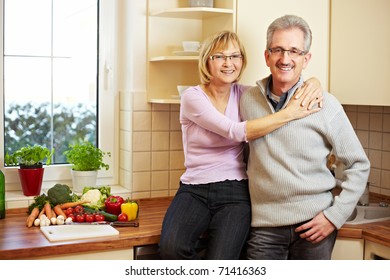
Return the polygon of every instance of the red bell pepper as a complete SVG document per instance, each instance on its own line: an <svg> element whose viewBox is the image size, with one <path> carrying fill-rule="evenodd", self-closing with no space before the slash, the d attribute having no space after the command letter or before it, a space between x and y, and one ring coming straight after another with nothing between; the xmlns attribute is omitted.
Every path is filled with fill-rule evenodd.
<svg viewBox="0 0 390 280"><path fill-rule="evenodd" d="M121 213L121 204L124 203L124 199L120 196L110 196L106 199L105 204L105 211L111 214L118 215Z"/></svg>

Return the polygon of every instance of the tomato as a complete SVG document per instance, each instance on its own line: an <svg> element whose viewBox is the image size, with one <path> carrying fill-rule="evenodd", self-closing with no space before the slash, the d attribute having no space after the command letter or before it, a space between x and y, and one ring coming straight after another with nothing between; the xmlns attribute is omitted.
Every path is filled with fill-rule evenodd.
<svg viewBox="0 0 390 280"><path fill-rule="evenodd" d="M85 215L83 214L78 214L76 217L77 222L81 223L84 222L85 222Z"/></svg>
<svg viewBox="0 0 390 280"><path fill-rule="evenodd" d="M75 215L72 213L66 216L72 218L73 223L74 222L77 222L76 215Z"/></svg>
<svg viewBox="0 0 390 280"><path fill-rule="evenodd" d="M95 215L91 213L87 214L85 216L85 221L89 223L95 222Z"/></svg>
<svg viewBox="0 0 390 280"><path fill-rule="evenodd" d="M122 213L118 215L118 221L122 221L122 222L126 221L127 222L128 221L128 217L127 214L123 213Z"/></svg>
<svg viewBox="0 0 390 280"><path fill-rule="evenodd" d="M84 212L84 210L83 206L79 205L78 205L74 207L74 212L76 215L81 214L85 213Z"/></svg>
<svg viewBox="0 0 390 280"><path fill-rule="evenodd" d="M95 216L95 221L98 222L105 221L105 217L101 214L100 213L96 213Z"/></svg>
<svg viewBox="0 0 390 280"><path fill-rule="evenodd" d="M65 213L68 217L69 215L74 213L74 209L70 207L66 209Z"/></svg>

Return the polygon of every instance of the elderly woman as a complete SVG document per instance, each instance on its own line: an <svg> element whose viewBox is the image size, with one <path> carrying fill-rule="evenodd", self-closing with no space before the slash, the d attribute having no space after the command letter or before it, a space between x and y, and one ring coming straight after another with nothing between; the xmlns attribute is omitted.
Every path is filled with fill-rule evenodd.
<svg viewBox="0 0 390 280"><path fill-rule="evenodd" d="M239 110L240 97L248 87L237 83L241 76L247 62L245 50L236 34L229 31L223 31L211 37L203 44L200 52L199 65L201 84L187 89L181 98L180 118L185 159L186 172L181 176L180 187L167 211L163 224L160 243L160 254L163 259L200 259L195 249L196 243L200 235L207 230L208 237L206 259L239 259L250 229L251 211L244 153L245 142L261 137L295 119L307 116L322 109L316 106L313 110L313 105L322 100L322 92L316 79L314 85L306 84L284 110L257 120L242 121Z"/></svg>

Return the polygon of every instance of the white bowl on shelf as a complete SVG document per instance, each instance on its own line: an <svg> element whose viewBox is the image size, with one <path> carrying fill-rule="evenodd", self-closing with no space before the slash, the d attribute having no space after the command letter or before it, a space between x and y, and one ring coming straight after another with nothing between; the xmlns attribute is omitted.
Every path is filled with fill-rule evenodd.
<svg viewBox="0 0 390 280"><path fill-rule="evenodd" d="M183 41L182 44L184 51L189 52L195 52L199 50L200 46L200 42L198 41Z"/></svg>

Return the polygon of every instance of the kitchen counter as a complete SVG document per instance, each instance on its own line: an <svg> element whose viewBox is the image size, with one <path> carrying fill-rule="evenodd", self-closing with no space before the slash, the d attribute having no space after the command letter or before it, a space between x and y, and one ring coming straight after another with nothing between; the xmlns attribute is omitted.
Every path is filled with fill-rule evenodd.
<svg viewBox="0 0 390 280"><path fill-rule="evenodd" d="M108 237L84 239L68 241L53 242L49 242L41 232L39 227L26 228L25 223L27 218L26 209L12 209L8 211L6 218L0 221L0 259L17 259L48 258L63 254L67 255L99 252L106 251L104 252L126 249L131 249L136 246L155 244L159 242L161 228L161 224L167 208L171 201L170 197L161 198L145 199L140 200L140 208L138 221L140 227L115 227L120 233L118 237ZM358 225L346 225L341 228L337 237L361 239L364 239L390 247L390 221L383 221L374 223Z"/></svg>

